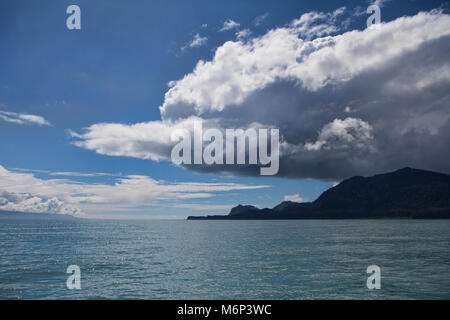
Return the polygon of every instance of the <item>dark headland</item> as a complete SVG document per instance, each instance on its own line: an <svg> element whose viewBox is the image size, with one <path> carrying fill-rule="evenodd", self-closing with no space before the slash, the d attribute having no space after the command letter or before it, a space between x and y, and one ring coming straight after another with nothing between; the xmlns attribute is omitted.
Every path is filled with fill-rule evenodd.
<svg viewBox="0 0 450 320"><path fill-rule="evenodd" d="M404 168L391 173L381 174L366 178L358 176L345 180L338 185L326 191L316 201L307 203L283 202L273 208L259 209L250 205L240 205L233 208L228 215L216 216L188 217L188 220L237 220L314 219L371 219L394 218L431 219L450 219L450 175L429 171L408 168Z"/></svg>

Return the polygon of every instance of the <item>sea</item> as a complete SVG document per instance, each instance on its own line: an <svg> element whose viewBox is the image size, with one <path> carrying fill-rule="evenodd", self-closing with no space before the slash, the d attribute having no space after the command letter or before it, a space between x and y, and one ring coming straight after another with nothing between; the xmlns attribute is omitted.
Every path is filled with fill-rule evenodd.
<svg viewBox="0 0 450 320"><path fill-rule="evenodd" d="M450 220L300 220L278 221L197 221L175 220L98 220L83 219L27 220L5 219L0 221L0 299L243 299L275 299L450 299ZM372 273L366 273L369 266L379 266L379 289L369 289L367 283ZM69 266L78 266L80 288L68 288L67 282L72 273L66 273Z"/></svg>

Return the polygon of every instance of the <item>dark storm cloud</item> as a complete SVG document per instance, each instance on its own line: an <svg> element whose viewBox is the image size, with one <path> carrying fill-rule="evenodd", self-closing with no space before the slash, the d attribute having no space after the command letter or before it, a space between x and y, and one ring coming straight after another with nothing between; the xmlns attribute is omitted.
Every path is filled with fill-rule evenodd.
<svg viewBox="0 0 450 320"><path fill-rule="evenodd" d="M353 175L367 175L408 166L449 172L450 110L450 17L440 12L420 13L412 17L403 17L383 25L377 30L352 31L333 36L326 36L326 30L338 31L335 11L333 24L328 26L322 22L317 34L308 33L308 40L301 39L306 27L330 15L318 13L305 14L287 27L270 30L267 34L245 41L229 41L217 49L214 59L210 61L200 61L192 73L177 81L171 82L161 109L162 120L133 125L99 124L89 127L83 134L74 134L78 146L104 154L158 160L170 159L170 150L174 143L169 137L174 128L186 128L191 131L193 121L203 120L206 127L228 128L268 127L279 128L282 139L279 176L291 178L316 178L326 180L338 180ZM258 175L260 171L253 166L188 166L190 170L223 174Z"/></svg>

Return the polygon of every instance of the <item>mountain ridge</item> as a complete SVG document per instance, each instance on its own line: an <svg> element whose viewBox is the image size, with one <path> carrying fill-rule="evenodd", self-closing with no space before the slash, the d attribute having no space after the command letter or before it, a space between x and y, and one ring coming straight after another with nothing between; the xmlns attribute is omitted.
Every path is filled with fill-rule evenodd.
<svg viewBox="0 0 450 320"><path fill-rule="evenodd" d="M369 177L354 176L343 181L339 184L325 191L313 202L300 203L285 201L272 208L259 209L250 205L242 205L232 208L229 215L209 216L189 216L188 220L240 220L248 219L253 220L270 219L346 219L406 218L421 219L450 219L450 175L436 172L406 167L395 171L376 175Z"/></svg>

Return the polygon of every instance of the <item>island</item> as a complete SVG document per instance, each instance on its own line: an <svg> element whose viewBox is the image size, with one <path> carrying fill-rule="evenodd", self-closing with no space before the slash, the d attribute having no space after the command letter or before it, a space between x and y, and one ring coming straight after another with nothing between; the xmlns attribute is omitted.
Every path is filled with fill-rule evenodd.
<svg viewBox="0 0 450 320"><path fill-rule="evenodd" d="M228 215L189 216L187 220L265 220L308 219L386 219L393 218L398 219L402 218L417 219L450 219L450 175L430 171L411 168L404 168L393 172L367 177L356 176L346 180L324 192L318 199L313 202L300 203L285 201L272 208L260 209L251 205L239 205L231 209Z"/></svg>

